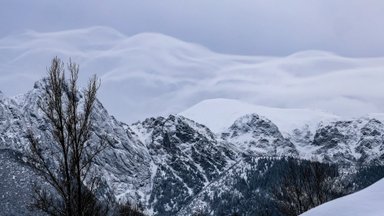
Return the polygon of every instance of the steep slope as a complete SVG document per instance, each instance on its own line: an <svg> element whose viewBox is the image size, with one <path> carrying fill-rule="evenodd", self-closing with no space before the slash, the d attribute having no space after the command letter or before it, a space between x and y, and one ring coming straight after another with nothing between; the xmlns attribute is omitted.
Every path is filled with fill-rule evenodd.
<svg viewBox="0 0 384 216"><path fill-rule="evenodd" d="M258 157L263 156L270 156L274 157L281 156L298 156L298 152L293 144L288 140L283 137L278 128L278 127L269 120L263 117L261 117L255 114L250 114L241 117L236 120L226 131L221 134L221 138L226 141L234 145L239 151L248 156Z"/></svg>
<svg viewBox="0 0 384 216"><path fill-rule="evenodd" d="M132 130L140 137L147 147L150 153L153 162L152 167L152 178L153 183L151 196L149 200L153 213L160 215L172 215L176 212L187 202L205 186L215 179L228 167L232 164L236 156L234 152L217 142L214 135L204 126L183 117L170 115L169 117L150 118L132 125Z"/></svg>
<svg viewBox="0 0 384 216"><path fill-rule="evenodd" d="M92 117L94 122L91 138L92 142L97 142L103 136L107 136L112 143L112 147L108 148L97 157L94 173L99 175L107 185L106 190L112 191L116 198L121 200L122 202L126 200L144 201L147 188L150 183L150 171L149 167L150 161L149 153L143 144L134 137L126 128L127 126L119 122L109 115L100 102L96 101ZM0 126L0 133L1 137L0 144L0 149L9 149L24 153L28 152L29 144L26 138L26 133L29 128L39 136L40 142L45 144L47 148L51 142L52 138L49 132L50 126L43 116L37 105L39 98L44 94L42 89L45 84L44 80L35 83L34 89L23 95L18 96L14 99L4 98L0 103L0 112L4 114Z"/></svg>
<svg viewBox="0 0 384 216"><path fill-rule="evenodd" d="M210 184L205 188L189 203L178 212L178 215L192 215L195 213L202 213L206 215L232 215L234 214L247 216L260 215L264 215L279 216L286 215L279 206L279 202L286 202L285 198L279 196L280 187L303 187L303 185L295 185L294 181L287 181L286 176L292 175L291 172L295 172L295 179L299 181L300 178L308 175L307 171L312 170L317 166L325 170L324 174L332 181L338 176L336 165L322 164L309 161L291 158L256 157L246 157L227 170L223 176ZM308 194L315 197L314 187L309 184L306 184ZM325 192L329 199L335 199L333 194Z"/></svg>
<svg viewBox="0 0 384 216"><path fill-rule="evenodd" d="M382 206L384 194L384 180L381 180L376 183L362 190L352 194L329 202L319 206L304 213L300 216L348 216L352 215L357 216L379 216L383 214L383 210Z"/></svg>
<svg viewBox="0 0 384 216"><path fill-rule="evenodd" d="M1 215L29 215L27 216L40 215L41 212L34 210L28 210L30 203L33 198L32 186L35 182L42 181L34 172L30 165L23 160L23 155L19 152L7 149L0 149L0 211Z"/></svg>
<svg viewBox="0 0 384 216"><path fill-rule="evenodd" d="M320 158L327 162L342 164L348 164L363 165L374 164L383 165L384 151L384 136L383 138L384 130L384 126L382 122L373 118L361 118L347 121L338 121L330 123L321 127L317 130L312 143L313 148L312 155L318 158Z"/></svg>
<svg viewBox="0 0 384 216"><path fill-rule="evenodd" d="M102 152L96 159L93 175L101 177L102 183L100 190L112 194L116 200L123 203L127 201L141 204L149 209L149 213L155 213L159 215L167 215L172 214L180 208L192 196L197 193L212 180L216 178L229 166L233 163L237 156L236 152L217 141L215 135L206 127L180 116L175 116L151 118L131 126L121 123L108 114L101 103L96 101L92 117L93 121L91 141L96 142L103 136L107 136L111 142L111 146ZM43 80L35 83L33 90L13 98L2 98L0 102L0 110L2 117L0 124L0 149L16 151L21 154L27 153L29 144L26 138L26 130L31 129L48 148L52 138L49 132L50 126L37 106L38 102L43 95L45 81Z"/></svg>

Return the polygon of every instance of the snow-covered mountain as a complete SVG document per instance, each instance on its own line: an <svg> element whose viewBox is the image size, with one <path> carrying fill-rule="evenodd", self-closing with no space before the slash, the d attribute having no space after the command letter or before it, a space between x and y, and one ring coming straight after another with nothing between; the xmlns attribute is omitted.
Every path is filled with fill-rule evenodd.
<svg viewBox="0 0 384 216"><path fill-rule="evenodd" d="M273 142L286 142L285 146L290 147L293 157L295 151L301 158L316 159L327 162L354 163L377 163L382 164L381 157L384 153L383 144L384 124L378 119L382 119L382 115L378 114L371 114L364 117L356 118L347 118L334 115L320 111L305 109L285 109L251 105L237 100L225 99L213 99L203 101L180 113L180 114L203 124L212 129L216 134L220 134L225 139L231 140L230 143L242 143L237 145L248 145L247 150L251 149L249 143L254 142L261 146L258 152L267 151L267 147L262 145L263 142L272 142L260 136L260 130L277 131L274 133L282 133ZM238 124L244 127L238 133L236 130ZM256 133L259 140L252 136ZM251 113L259 115L249 115ZM266 146L273 146L269 144Z"/></svg>
<svg viewBox="0 0 384 216"><path fill-rule="evenodd" d="M380 180L374 184L362 190L352 194L329 202L319 206L304 213L300 216L357 216L379 216L383 215L383 209L382 205L384 198L384 180Z"/></svg>
<svg viewBox="0 0 384 216"><path fill-rule="evenodd" d="M196 119L200 111L202 116L201 120L206 126L181 115L171 115L164 117L149 118L130 125L121 122L110 116L102 104L97 100L93 114L92 141L97 142L100 136L107 136L113 141L111 147L104 151L97 158L93 172L103 179L102 191L109 193L119 202L129 201L142 204L150 215L189 215L203 206L215 209L211 214L222 212L225 205L217 200L222 200L234 204L244 197L248 197L247 202L242 204L246 209L260 202L263 196L270 197L272 192L268 187L272 184L279 184L277 176L287 165L283 158L289 156L299 159L304 158L349 165L355 173L359 166L382 165L382 158L384 154L383 140L384 126L380 121L370 117L346 121L325 113L306 110L276 109L253 107L242 110L242 106L234 106L241 102L221 100L207 101L214 106L197 109L196 106L182 113ZM8 163L17 166L15 178L33 175L33 171L22 157L29 150L25 132L30 127L43 143L49 143L52 138L49 132L50 127L39 110L37 104L43 93L44 80L35 83L34 88L26 94L11 98L4 96L0 97L0 146L1 160L8 161L3 163L0 172L9 187L20 188L21 181L14 181L6 173L9 168ZM20 206L21 213L28 202L28 197L17 193L6 193L1 198L5 206ZM219 129L224 128L227 122L226 129L214 131L209 128L210 124L215 126L215 121L223 125ZM228 199L228 194L237 190L237 201ZM231 114L229 107L235 107L238 111ZM219 106L223 101L227 103L226 109ZM220 122L223 117L233 119L232 124L226 119ZM291 124L295 115L300 121ZM9 215L13 212L11 208L7 207Z"/></svg>
<svg viewBox="0 0 384 216"><path fill-rule="evenodd" d="M108 114L101 103L97 101L94 110L94 114L92 117L95 123L92 128L93 132L91 139L96 143L103 136L107 136L113 143L113 151L103 151L96 160L95 172L102 174L108 185L108 189L112 191L117 199L122 199L122 201L130 199L140 201L145 199L146 188L150 183L151 170L149 165L151 161L147 148L134 136L126 129L126 125L118 121ZM50 126L43 117L42 113L38 108L37 104L43 94L43 89L44 81L35 82L34 89L23 95L20 95L14 98L3 98L0 102L0 112L2 117L0 127L0 149L12 150L24 153L28 152L29 145L26 134L28 129L39 135L40 142L49 144L52 137L49 131Z"/></svg>
<svg viewBox="0 0 384 216"><path fill-rule="evenodd" d="M289 156L296 157L298 156L298 152L293 144L289 140L284 138L276 125L275 125L269 120L256 114L249 114L239 118L225 131L221 134L221 138L226 142L233 144L242 154L251 155L255 157L268 156L276 157L281 156Z"/></svg>
<svg viewBox="0 0 384 216"><path fill-rule="evenodd" d="M340 118L339 116L321 111L306 109L293 109L285 108L287 109L262 106L258 106L237 100L221 98L222 99L211 99L202 101L196 104L182 112L180 114L203 124L207 126L216 133L219 133L226 129L237 119L245 115L252 113L256 113L269 119L285 134L290 134L296 129L301 129L307 127L313 132L321 122L327 122L334 121Z"/></svg>
<svg viewBox="0 0 384 216"><path fill-rule="evenodd" d="M225 169L233 164L237 154L234 150L218 142L214 134L204 126L181 116L174 116L154 118L150 118L130 126L118 121L114 117L110 116L101 103L97 101L94 108L93 121L94 119L92 141L97 142L99 137L107 135L112 142L112 146L98 155L95 168L93 172L102 177L104 186L103 190L112 193L116 200L123 203L127 201L142 204L148 209L148 213L155 213L161 215L174 214L192 196L197 193L211 181L219 176ZM35 82L34 89L25 94L12 98L3 97L0 101L0 111L1 115L0 130L0 152L14 151L21 154L27 153L29 144L26 138L27 129L32 129L42 143L49 143L52 138L49 132L50 126L44 119L42 113L38 109L37 103L43 94L44 81ZM23 204L29 203L23 196L15 200L12 193L5 193L10 196L2 197L7 203L24 199ZM19 161L13 164L22 164L26 162ZM174 188L171 191L165 188ZM28 169L26 175L32 170Z"/></svg>

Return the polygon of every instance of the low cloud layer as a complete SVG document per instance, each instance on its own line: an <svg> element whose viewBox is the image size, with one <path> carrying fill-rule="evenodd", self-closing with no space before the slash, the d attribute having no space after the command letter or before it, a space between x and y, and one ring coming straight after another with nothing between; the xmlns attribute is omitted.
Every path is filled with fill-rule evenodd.
<svg viewBox="0 0 384 216"><path fill-rule="evenodd" d="M384 0L292 0L288 1L274 0L222 0L218 1L196 0L167 0L157 1L143 0L137 1L115 0L75 0L59 1L41 0L25 1L3 0L0 9L0 37L30 29L41 31L56 31L100 25L112 27L127 35L133 35L143 32L158 32L203 45L219 52L254 55L273 55L284 56L301 50L314 49L325 50L347 56L384 56L384 30L381 26L384 19Z"/></svg>
<svg viewBox="0 0 384 216"><path fill-rule="evenodd" d="M285 108L307 108L323 110L342 116L356 116L374 112L384 112L384 72L384 58L346 58L328 52L316 51L304 51L284 57L268 57L229 55L215 53L199 45L184 42L165 35L147 33L129 37L111 28L96 27L84 29L49 33L28 32L0 39L0 90L7 95L13 95L23 93L32 88L34 82L44 76L51 59L56 55L66 60L70 58L80 64L81 80L83 84L90 75L95 73L102 79L102 86L98 96L111 113L126 122L132 122L147 117L179 112L203 100L213 98L226 98L237 99L254 104Z"/></svg>

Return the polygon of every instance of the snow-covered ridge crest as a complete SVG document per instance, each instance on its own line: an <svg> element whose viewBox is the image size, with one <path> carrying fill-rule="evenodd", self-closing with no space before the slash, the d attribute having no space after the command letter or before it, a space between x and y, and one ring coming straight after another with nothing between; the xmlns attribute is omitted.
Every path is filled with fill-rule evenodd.
<svg viewBox="0 0 384 216"><path fill-rule="evenodd" d="M248 114L256 114L265 117L270 120L275 124L276 124L280 131L285 134L291 134L296 129L301 129L307 127L310 131L314 132L321 123L325 124L332 121L335 121L340 118L339 116L321 111L306 109L277 108L255 105L232 99L218 98L220 99L215 99L205 100L180 113L180 114L203 124L207 126L216 133L220 133L229 127L238 118Z"/></svg>
<svg viewBox="0 0 384 216"><path fill-rule="evenodd" d="M384 136L384 126L382 122L378 120L383 115L377 114L368 114L359 118L349 118L341 117L324 112L306 109L286 109L257 106L235 100L225 99L212 99L203 101L181 113L183 115L198 122L205 124L224 140L235 145L241 152L252 155L298 156L301 158L348 165L366 165L372 163L381 164L380 159L384 154Z"/></svg>
<svg viewBox="0 0 384 216"><path fill-rule="evenodd" d="M250 155L254 157L269 156L287 156L294 156L294 157L298 156L298 152L293 144L287 139L283 137L277 126L268 119L255 114L248 114L237 119L226 131L222 133L222 139L226 141L235 145L239 150L241 152L246 155Z"/></svg>

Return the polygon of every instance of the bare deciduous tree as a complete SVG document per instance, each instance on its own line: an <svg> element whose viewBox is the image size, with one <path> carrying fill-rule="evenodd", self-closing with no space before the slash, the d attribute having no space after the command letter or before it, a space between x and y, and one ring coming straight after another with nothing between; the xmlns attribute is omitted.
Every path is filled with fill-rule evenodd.
<svg viewBox="0 0 384 216"><path fill-rule="evenodd" d="M90 141L92 120L91 116L96 99L96 95L99 85L98 81L96 77L91 78L86 89L80 94L78 87L78 80L79 66L70 61L68 65L69 75L69 79L65 79L66 72L64 63L57 57L52 60L51 66L48 69L48 75L44 89L44 94L38 104L46 119L50 126L48 131L53 139L48 143L44 143L34 134L32 130L28 130L28 137L30 144L30 160L45 181L51 187L46 187L39 185L35 188L33 207L41 210L51 215L77 216L88 215L101 215L105 214L104 209L97 200L94 193L98 183L98 178L90 173L95 158L107 145L107 139L102 138L96 143Z"/></svg>

